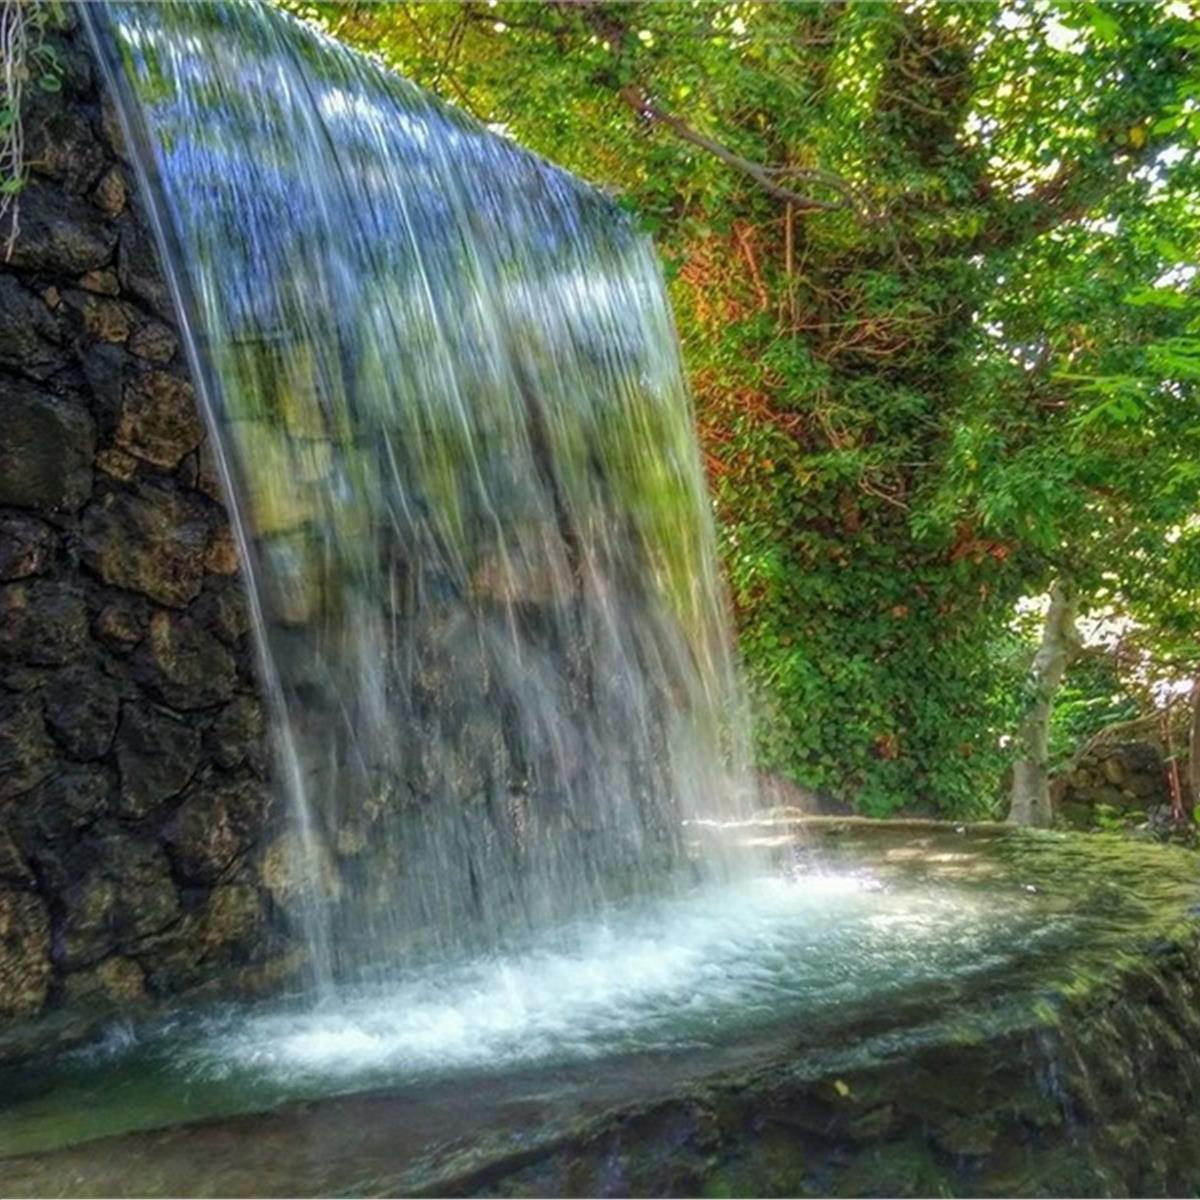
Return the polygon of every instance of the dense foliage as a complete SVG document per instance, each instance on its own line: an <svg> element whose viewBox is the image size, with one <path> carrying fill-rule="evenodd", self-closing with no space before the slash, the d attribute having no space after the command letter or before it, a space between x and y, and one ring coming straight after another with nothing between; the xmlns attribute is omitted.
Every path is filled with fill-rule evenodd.
<svg viewBox="0 0 1200 1200"><path fill-rule="evenodd" d="M1155 673L1172 684L1195 668L1198 455L1196 266L1200 191L1200 41L1191 0L1125 5L1021 0L1017 3L507 3L294 4L295 8L537 150L615 192L654 233L668 269L716 502L741 643L756 701L762 764L881 815L908 806L966 815L994 809L1000 796L1006 743L1024 703L1031 628L1014 617L1019 602L1064 578L1083 595L1083 611L1118 618L1126 656L1074 679L1058 737L1078 736L1145 703Z"/></svg>

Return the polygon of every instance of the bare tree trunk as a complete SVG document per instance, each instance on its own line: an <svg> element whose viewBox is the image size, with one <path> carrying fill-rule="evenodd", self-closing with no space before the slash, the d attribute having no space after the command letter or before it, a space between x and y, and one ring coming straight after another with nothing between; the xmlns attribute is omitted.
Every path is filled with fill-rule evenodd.
<svg viewBox="0 0 1200 1200"><path fill-rule="evenodd" d="M1056 581L1050 589L1050 600L1040 644L1034 658L1029 677L1032 699L1021 720L1017 736L1019 758L1014 762L1009 822L1018 825L1047 826L1051 820L1048 762L1049 728L1054 699L1068 666L1082 647L1076 627L1077 597L1068 582Z"/></svg>

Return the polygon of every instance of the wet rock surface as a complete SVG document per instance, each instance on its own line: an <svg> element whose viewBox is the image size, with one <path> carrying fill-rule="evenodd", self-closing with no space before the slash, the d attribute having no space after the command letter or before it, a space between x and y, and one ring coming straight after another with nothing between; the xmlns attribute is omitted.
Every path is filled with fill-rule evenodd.
<svg viewBox="0 0 1200 1200"><path fill-rule="evenodd" d="M253 674L239 565L219 487L198 468L209 457L168 291L121 142L115 112L100 90L85 37L68 8L64 24L46 35L57 53L59 89L26 88L25 124L31 180L19 196L19 229L11 258L0 262L0 811L0 1030L54 1008L90 1015L141 1003L248 966L263 953L267 890L258 884L257 858L272 835L260 702Z"/></svg>

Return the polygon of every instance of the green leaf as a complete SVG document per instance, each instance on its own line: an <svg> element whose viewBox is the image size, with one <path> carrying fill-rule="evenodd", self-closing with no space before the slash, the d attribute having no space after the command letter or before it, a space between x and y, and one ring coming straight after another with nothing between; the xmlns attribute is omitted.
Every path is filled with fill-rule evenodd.
<svg viewBox="0 0 1200 1200"><path fill-rule="evenodd" d="M1089 3L1084 6L1085 18L1099 42L1106 45L1112 45L1120 40L1122 31L1121 25L1110 6L1097 3Z"/></svg>

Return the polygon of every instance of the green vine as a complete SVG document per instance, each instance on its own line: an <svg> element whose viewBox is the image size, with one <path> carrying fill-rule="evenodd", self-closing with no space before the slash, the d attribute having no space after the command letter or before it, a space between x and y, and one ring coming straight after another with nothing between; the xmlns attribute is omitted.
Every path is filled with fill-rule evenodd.
<svg viewBox="0 0 1200 1200"><path fill-rule="evenodd" d="M19 232L19 198L28 180L23 116L25 89L31 82L45 91L56 92L62 88L63 63L57 49L45 39L46 30L53 23L61 21L60 5L54 0L3 0L0 4L0 221L8 220L5 248L5 260L11 258Z"/></svg>

